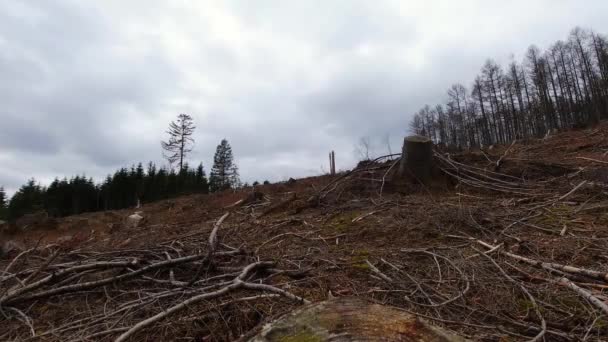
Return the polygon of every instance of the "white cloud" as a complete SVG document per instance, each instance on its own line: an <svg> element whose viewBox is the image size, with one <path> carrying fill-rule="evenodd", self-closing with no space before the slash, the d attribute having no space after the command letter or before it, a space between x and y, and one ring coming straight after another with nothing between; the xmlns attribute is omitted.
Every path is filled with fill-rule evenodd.
<svg viewBox="0 0 608 342"><path fill-rule="evenodd" d="M391 0L372 2L360 0L286 2L271 0L249 1L240 0L187 2L154 0L85 2L74 0L47 2L8 0L0 2L0 104L0 183L12 191L32 176L44 181L83 172L98 179L119 167L146 160L161 162L159 143L169 122L180 112L193 114L197 127L195 151L190 159L194 164L202 160L208 170L215 147L221 138L229 138L245 180L281 179L317 173L327 162L327 151L336 150L339 169L354 165L353 146L361 136L370 136L378 143L390 134L393 151L398 149L411 114L425 103L442 102L447 87L454 82L470 83L487 57L506 63L512 53L520 57L530 43L544 47L556 40L566 38L569 30L578 24L607 34L607 1L516 1L413 1Z"/></svg>

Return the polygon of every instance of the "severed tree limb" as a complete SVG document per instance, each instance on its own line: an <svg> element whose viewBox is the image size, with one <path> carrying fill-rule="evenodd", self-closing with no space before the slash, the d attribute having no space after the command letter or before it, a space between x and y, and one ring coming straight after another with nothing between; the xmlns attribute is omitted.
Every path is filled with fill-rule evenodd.
<svg viewBox="0 0 608 342"><path fill-rule="evenodd" d="M9 292L4 296L0 298L0 305L6 302L10 302L14 298L40 287L54 280L59 279L63 276L75 272L80 272L92 269L122 268L137 265L138 261L136 259L126 262L98 262L71 267L51 274L33 283ZM30 275L28 279L33 278Z"/></svg>
<svg viewBox="0 0 608 342"><path fill-rule="evenodd" d="M213 255L213 254L217 248L218 243L217 234L219 228L225 219L229 216L230 212L226 212L215 224L213 229L209 237L209 247L208 256L210 261Z"/></svg>
<svg viewBox="0 0 608 342"><path fill-rule="evenodd" d="M101 280L68 285L28 295L18 296L24 293L21 291L17 294L8 295L0 299L0 304L13 304L17 302L49 297L65 293L91 289L112 283L121 281L133 278L141 274L162 268L199 260L206 259L206 255L197 254L180 258L176 258L148 265L139 269L126 273L117 276L105 278ZM221 252L222 255L234 255L242 252L239 250L227 252ZM83 265L80 267L91 266L93 265ZM220 253L216 253L218 256Z"/></svg>
<svg viewBox="0 0 608 342"><path fill-rule="evenodd" d="M209 249L207 255L207 259L208 263L211 263L214 254L218 244L217 233L221 224L222 224L225 219L229 216L229 212L226 212L214 225L214 226L208 240L208 247ZM196 281L200 275L201 272L204 265L201 263L198 268L191 280L186 284L191 287Z"/></svg>
<svg viewBox="0 0 608 342"><path fill-rule="evenodd" d="M379 277L388 282L390 283L394 282L392 281L394 280L387 276L383 273L368 260L365 260L366 263L374 273L376 273Z"/></svg>
<svg viewBox="0 0 608 342"><path fill-rule="evenodd" d="M608 165L608 161L604 161L591 158L585 157L575 157L575 159L578 159L585 160L602 164L604 164Z"/></svg>
<svg viewBox="0 0 608 342"><path fill-rule="evenodd" d="M276 204L272 205L261 213L256 217L257 219L261 218L278 210L280 210L286 207L292 202L293 202L297 199L297 195L294 191L288 198L283 200Z"/></svg>
<svg viewBox="0 0 608 342"><path fill-rule="evenodd" d="M29 253L35 249L33 248L26 250L17 255L7 266L3 272L3 274L8 274L10 269L17 260L24 255ZM0 281L2 281L10 277L3 277Z"/></svg>
<svg viewBox="0 0 608 342"><path fill-rule="evenodd" d="M395 165L397 165L401 160L401 158L397 158L391 165L388 169L384 174L382 178L382 181L381 186L379 191L379 195L381 196L384 188L387 175L388 175Z"/></svg>
<svg viewBox="0 0 608 342"><path fill-rule="evenodd" d="M16 308L10 307L8 309L14 312L19 316L20 316L19 320L21 320L24 324L28 326L33 337L37 336L34 328L32 319L25 314L21 311Z"/></svg>
<svg viewBox="0 0 608 342"><path fill-rule="evenodd" d="M389 208L384 208L376 210L375 210L358 216L350 221L353 223L358 222L369 216L373 215L379 212L385 211L391 209Z"/></svg>
<svg viewBox="0 0 608 342"><path fill-rule="evenodd" d="M28 276L25 280L22 281L22 284L26 284L40 273L44 271L59 255L59 252L57 251L40 267L34 272Z"/></svg>
<svg viewBox="0 0 608 342"><path fill-rule="evenodd" d="M588 291L578 286L567 278L563 277L558 279L558 284L569 288L574 291L595 306L600 309L606 314L608 314L608 305L604 302L592 294Z"/></svg>
<svg viewBox="0 0 608 342"><path fill-rule="evenodd" d="M596 279L602 280L608 282L608 274L602 272L586 269L576 267L572 266L553 263L544 262L532 259L508 252L504 251L500 251L501 254L508 256L516 260L524 262L529 264L533 266L539 267L549 271L555 270L554 269L573 274L585 276ZM496 247L483 241L472 238L472 239L479 244L489 249L492 249Z"/></svg>
<svg viewBox="0 0 608 342"><path fill-rule="evenodd" d="M316 230L314 231L308 231L303 233L305 234L300 234L289 232L280 234L273 237L264 242L259 246L256 248L255 253L257 254L261 248L268 244L269 243L281 237L286 236L295 236L302 239L307 239L307 235L309 235L320 231L321 230Z"/></svg>
<svg viewBox="0 0 608 342"><path fill-rule="evenodd" d="M292 300L305 304L309 304L309 301L301 297L295 295L289 292L273 286L265 284L253 283L248 282L244 282L242 285L243 288L254 290L272 292L285 297Z"/></svg>
<svg viewBox="0 0 608 342"><path fill-rule="evenodd" d="M131 336L142 329L156 322L169 316L174 313L184 309L190 305L194 304L201 301L219 297L230 292L240 288L245 288L257 290L262 290L274 292L295 300L305 303L308 302L304 299L288 292L268 285L260 284L247 283L246 280L253 272L259 269L268 268L273 266L274 262L255 262L245 267L241 273L228 285L218 290L194 296L136 324L117 338L114 342L121 342L126 340Z"/></svg>
<svg viewBox="0 0 608 342"><path fill-rule="evenodd" d="M513 141L510 146L506 149L502 156L498 159L495 165L495 169L497 172L500 167L501 167L503 159L505 158L511 149L517 141L518 140L513 140Z"/></svg>
<svg viewBox="0 0 608 342"><path fill-rule="evenodd" d="M559 201L563 200L568 197L573 193L577 191L580 188L588 182L585 180L584 180L580 182L580 183L567 193L560 197L557 201Z"/></svg>

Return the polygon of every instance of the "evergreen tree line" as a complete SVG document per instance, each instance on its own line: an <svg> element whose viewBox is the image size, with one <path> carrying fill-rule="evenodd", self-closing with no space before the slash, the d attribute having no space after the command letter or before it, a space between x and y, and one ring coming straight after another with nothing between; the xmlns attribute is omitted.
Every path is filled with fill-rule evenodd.
<svg viewBox="0 0 608 342"><path fill-rule="evenodd" d="M0 220L6 220L8 217L8 210L7 206L8 206L6 193L3 187L0 187Z"/></svg>
<svg viewBox="0 0 608 342"><path fill-rule="evenodd" d="M473 83L470 91L461 84L453 84L447 92L448 98L446 104L433 107L427 105L415 114L410 124L414 133L428 136L439 144L460 149L506 143L519 139L541 137L551 130L583 127L594 124L608 117L608 39L603 35L579 28L574 28L566 41L558 41L543 52L534 45L530 47L521 63L512 61L505 69L492 60L487 61Z"/></svg>
<svg viewBox="0 0 608 342"><path fill-rule="evenodd" d="M162 167L158 168L152 161L145 167L140 163L129 168L122 168L110 175L100 184L95 184L93 179L82 176L76 176L70 179L56 179L47 187L42 186L32 179L22 186L8 202L4 189L0 188L0 220L13 220L26 214L43 210L53 217L60 217L88 212L120 209L133 207L140 203L146 203L183 195L230 189L240 186L237 167L233 162L232 150L225 138L217 148L209 182L202 163L191 169L185 161L179 170Z"/></svg>

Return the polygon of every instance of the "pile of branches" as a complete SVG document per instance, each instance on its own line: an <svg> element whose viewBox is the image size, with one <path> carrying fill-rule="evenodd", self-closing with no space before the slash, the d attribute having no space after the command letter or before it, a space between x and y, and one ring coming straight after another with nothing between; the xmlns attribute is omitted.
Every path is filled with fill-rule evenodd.
<svg viewBox="0 0 608 342"><path fill-rule="evenodd" d="M482 189L510 194L529 197L542 197L547 195L542 182L527 182L520 178L466 164L461 163L451 158L449 154L442 154L435 151L434 159L437 166L446 174L450 176L462 184L478 189ZM501 158L494 164L500 166Z"/></svg>
<svg viewBox="0 0 608 342"><path fill-rule="evenodd" d="M607 337L608 331L604 324L608 311L607 298L602 292L608 288L608 273L551 262L545 262L510 252L501 244L495 246L481 240L460 236L450 236L455 239L462 239L471 241L463 244L424 249L401 249L402 257L391 261L383 258L373 262L367 261L371 275L378 282L383 301L391 303L424 318L465 331L475 331L476 338L486 337L495 338L497 333L531 341L556 340L568 341L596 339L600 336Z"/></svg>
<svg viewBox="0 0 608 342"><path fill-rule="evenodd" d="M566 262L559 263L553 253L545 254L539 250L561 250L572 255L572 261L586 249L601 251L592 257L600 258L607 245L602 230L575 228L586 221L577 215L586 208L594 209L593 202L606 197L597 190L598 184L578 178L580 171L558 177L548 176L543 179L528 180L499 172L499 168L508 150L498 160L488 160L490 167L485 168L458 162L448 154L434 153L434 165L455 181L458 188L469 188L474 195L460 194L471 201L484 200L483 212L493 212L488 221L477 220L460 201L452 206L466 213L466 223L483 237L474 237L457 230L458 235L448 227L442 227L440 237L448 244L426 248L402 248L399 252L372 254L359 269L367 269L374 282L366 289L359 288L358 293L368 293L378 301L396 306L419 316L459 331L462 335L493 340L507 336L520 340L541 341L601 340L608 336L606 321L608 314L608 273L597 266L578 267ZM315 198L331 208L341 198L343 203L354 187L366 186L364 196L357 197L357 204L367 197L376 207L361 215L352 222L397 205L392 202L380 201L373 195L381 195L400 159L381 161L395 156L382 157L342 175L320 190ZM493 201L500 204L499 208L490 207ZM578 232L593 232L588 235L579 235ZM440 203L445 204L447 200L441 197ZM377 203L385 206L380 210Z"/></svg>
<svg viewBox="0 0 608 342"><path fill-rule="evenodd" d="M435 151L433 155L435 167L445 175L463 186L467 186L479 190L485 190L532 198L547 197L551 192L547 190L546 182L529 182L520 178L495 171L461 163L451 158L450 154L445 154ZM316 196L310 199L316 201L335 202L340 199L341 195L346 192L351 193L355 192L360 194L381 195L392 182L393 174L396 172L402 156L401 154L391 154L389 155L381 156L373 160L361 162L356 168L338 177L320 190ZM508 149L504 155L492 164L497 168L501 165L502 161L507 154ZM402 189L404 184L399 184ZM329 198L332 193L333 199Z"/></svg>
<svg viewBox="0 0 608 342"><path fill-rule="evenodd" d="M316 205L322 203L333 203L338 202L344 193L360 195L381 195L384 190L386 184L390 183L390 177L391 171L394 171L400 160L401 153L393 154L381 156L372 160L367 160L360 162L358 166L352 170L345 173L336 178L322 188L313 196L307 201Z"/></svg>
<svg viewBox="0 0 608 342"><path fill-rule="evenodd" d="M215 223L207 240L196 233L147 249L99 252L80 250L69 251L34 248L18 254L0 270L0 325L8 329L2 329L0 340L57 339L66 341L111 339L123 341L146 334L169 337L177 328L175 322L167 323L167 319L177 316L190 321L203 319L208 314L238 303L266 301L276 303L278 298L284 298L290 302L307 303L306 299L266 283L273 275L290 273L276 268L275 262L263 261L239 248L219 243L218 231L228 212ZM222 339L235 339L259 323L260 317L233 317L231 327L234 334ZM53 323L57 318L48 316L62 313L66 316L61 324ZM82 310L83 301L88 309L81 312L69 312L73 307ZM190 311L190 319L176 313ZM216 336L200 336L219 340ZM236 309L236 315L245 311ZM231 318L221 317L226 322Z"/></svg>

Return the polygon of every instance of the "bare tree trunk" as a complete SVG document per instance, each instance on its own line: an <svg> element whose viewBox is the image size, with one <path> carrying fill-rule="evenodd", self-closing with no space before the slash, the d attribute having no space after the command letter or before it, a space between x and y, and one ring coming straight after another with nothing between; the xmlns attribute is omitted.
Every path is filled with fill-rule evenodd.
<svg viewBox="0 0 608 342"><path fill-rule="evenodd" d="M333 151L331 151L329 155L330 167L330 173L332 176L335 175L336 172L335 167L335 152Z"/></svg>

